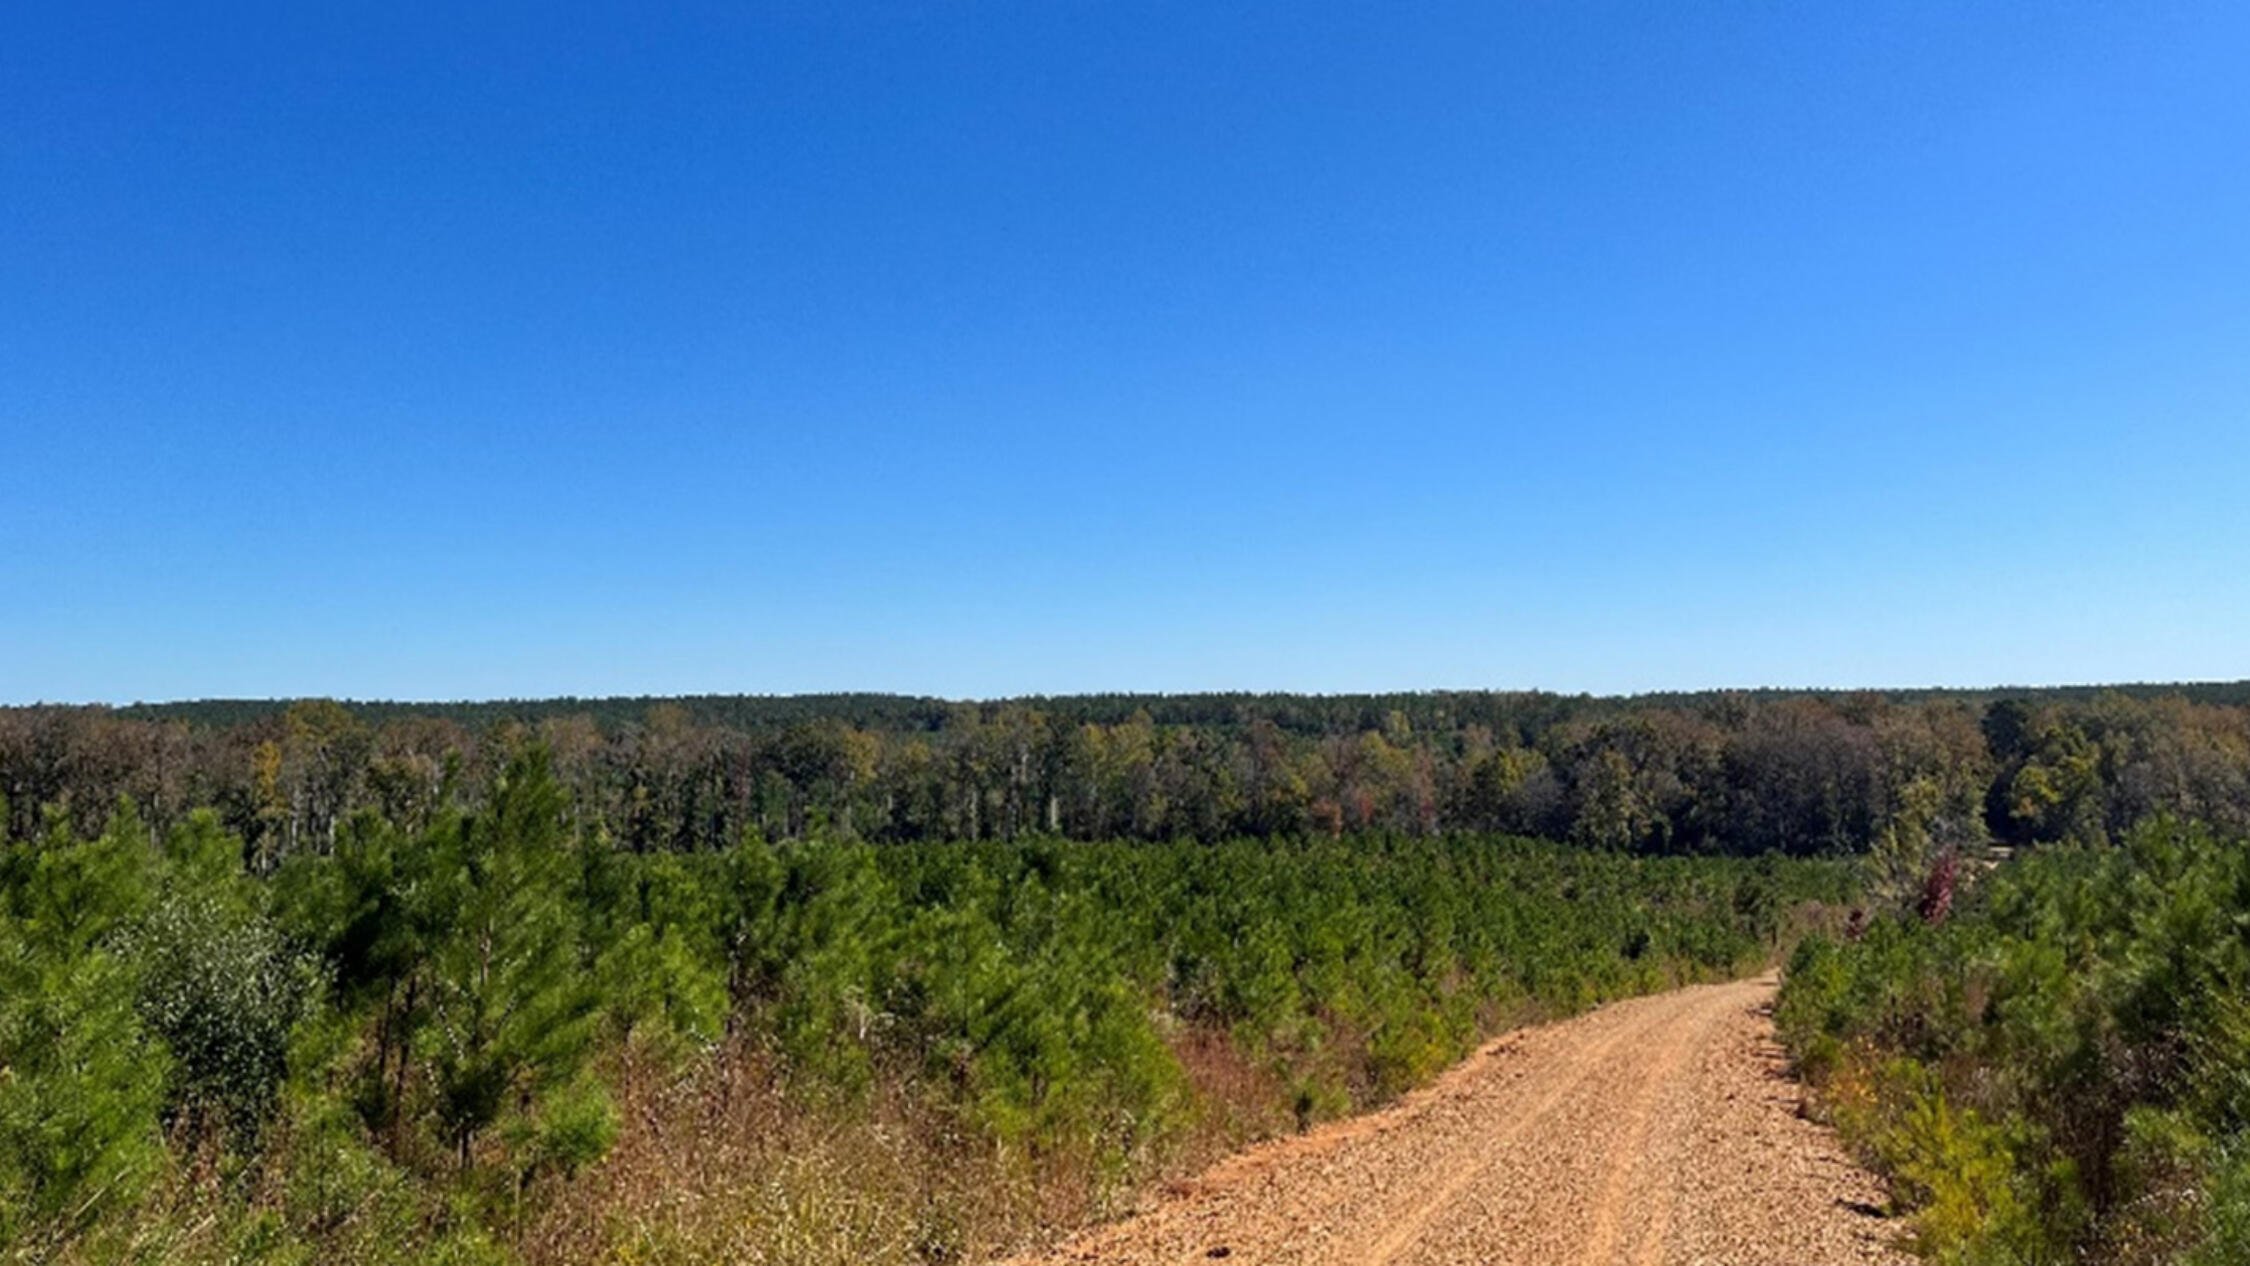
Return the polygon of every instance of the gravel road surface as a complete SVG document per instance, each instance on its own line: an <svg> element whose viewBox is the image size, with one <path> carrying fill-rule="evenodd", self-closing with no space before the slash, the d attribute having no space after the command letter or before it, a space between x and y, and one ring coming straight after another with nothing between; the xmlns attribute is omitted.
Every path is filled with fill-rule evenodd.
<svg viewBox="0 0 2250 1266"><path fill-rule="evenodd" d="M1899 1227L1875 1214L1883 1196L1875 1180L1851 1163L1828 1132L1803 1119L1767 1014L1777 985L1768 979L1689 988L1615 1004L1581 1017L1503 1036L1425 1089L1384 1111L1250 1149L1157 1197L1131 1218L1088 1231L1037 1263L1316 1263L1343 1266L1435 1266L1442 1263L1521 1263L1527 1266L1821 1266L1912 1261L1893 1246Z"/></svg>

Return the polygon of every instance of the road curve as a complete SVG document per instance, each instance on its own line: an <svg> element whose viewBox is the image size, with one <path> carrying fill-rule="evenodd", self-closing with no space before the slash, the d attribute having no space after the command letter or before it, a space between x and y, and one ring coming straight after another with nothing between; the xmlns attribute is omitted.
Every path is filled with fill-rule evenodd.
<svg viewBox="0 0 2250 1266"><path fill-rule="evenodd" d="M1776 985L1769 979L1688 988L1615 1004L1576 1019L1508 1034L1391 1109L1251 1149L1176 1187L1130 1218L1086 1232L1046 1257L1023 1259L1024 1266L1096 1262L1154 1266L1207 1262L1389 1266L1488 1263L1533 1266L1835 1266L1912 1261L1894 1246L1895 1226L1872 1214L1881 1190L1821 1128L1803 1119L1767 1016Z"/></svg>

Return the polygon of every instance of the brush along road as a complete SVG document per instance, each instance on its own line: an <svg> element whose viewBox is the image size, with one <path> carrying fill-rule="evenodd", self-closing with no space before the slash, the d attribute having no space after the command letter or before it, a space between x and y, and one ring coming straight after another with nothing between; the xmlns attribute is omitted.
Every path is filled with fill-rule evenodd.
<svg viewBox="0 0 2250 1266"><path fill-rule="evenodd" d="M1689 988L1619 1003L1575 1019L1508 1034L1393 1108L1248 1150L1167 1193L1138 1215L1082 1234L1039 1263L1317 1263L1335 1266L1434 1266L1441 1263L1519 1263L1529 1266L1817 1266L1910 1261L1893 1246L1898 1228L1872 1214L1882 1192L1823 1129L1803 1119L1768 1017L1776 983L1770 979Z"/></svg>

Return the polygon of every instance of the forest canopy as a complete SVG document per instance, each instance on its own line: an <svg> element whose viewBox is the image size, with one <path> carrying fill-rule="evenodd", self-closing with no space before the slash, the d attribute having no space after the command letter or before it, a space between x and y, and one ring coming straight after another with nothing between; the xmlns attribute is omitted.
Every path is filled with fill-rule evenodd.
<svg viewBox="0 0 2250 1266"><path fill-rule="evenodd" d="M0 785L20 837L57 805L92 834L122 795L163 829L191 806L209 806L269 864L309 841L328 842L358 807L415 826L450 797L480 787L525 738L544 741L575 807L622 846L636 850L721 848L747 829L778 839L818 832L874 842L1031 837L1193 839L1467 831L1506 832L1646 853L1823 854L1863 851L1902 835L1941 847L2110 837L2155 812L2173 812L2235 831L2250 824L2250 683L2004 692L1732 692L1605 699L1537 693L1100 695L972 703L878 695L521 701L463 704L211 701L157 706L0 708Z"/></svg>

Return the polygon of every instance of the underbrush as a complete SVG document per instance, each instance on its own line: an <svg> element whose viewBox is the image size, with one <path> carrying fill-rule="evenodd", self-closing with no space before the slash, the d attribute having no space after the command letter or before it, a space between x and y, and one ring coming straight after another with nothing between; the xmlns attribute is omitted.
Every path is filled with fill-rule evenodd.
<svg viewBox="0 0 2250 1266"><path fill-rule="evenodd" d="M1051 842L883 845L819 838L688 853L630 853L585 826L533 748L477 796L428 810L412 825L363 812L327 848L252 869L239 841L202 813L158 839L123 805L100 837L78 838L58 813L39 838L0 842L0 1245L14 1259L92 1262L950 1262L1002 1253L1115 1210L1151 1181L1258 1138L1370 1106L1428 1079L1497 1027L1767 962L1803 912L1842 898L1849 874L1831 863L1630 857L1492 837L1114 844Z"/></svg>
<svg viewBox="0 0 2250 1266"><path fill-rule="evenodd" d="M2115 847L2055 847L2004 865L1974 886L1950 917L1881 916L1855 938L1809 937L1792 956L1778 1011L1781 1030L1827 1113L1887 1178L1927 1257L1950 1264L2186 1263L2213 1266L2250 1260L2250 849L2194 826L2153 821Z"/></svg>

